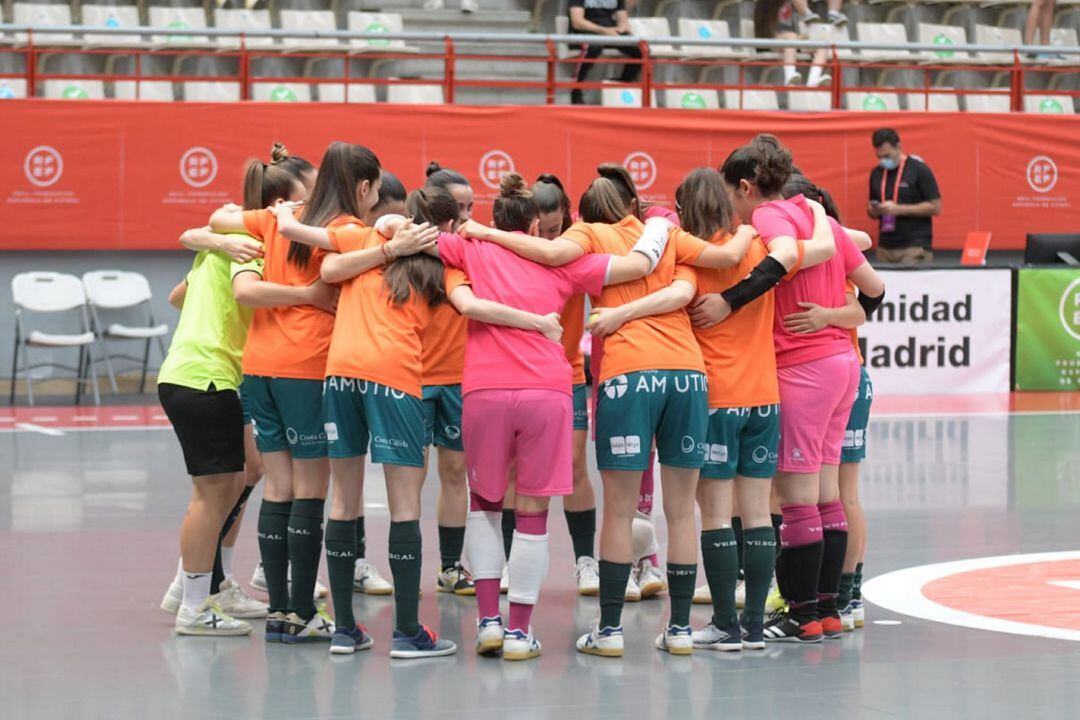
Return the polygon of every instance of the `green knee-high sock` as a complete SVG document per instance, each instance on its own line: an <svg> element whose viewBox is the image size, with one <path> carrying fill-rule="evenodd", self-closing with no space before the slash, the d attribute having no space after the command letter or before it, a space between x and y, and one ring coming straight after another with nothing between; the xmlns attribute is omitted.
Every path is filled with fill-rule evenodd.
<svg viewBox="0 0 1080 720"><path fill-rule="evenodd" d="M356 519L355 542L356 548L355 552L358 559L362 559L366 558L366 541L365 520L363 514Z"/></svg>
<svg viewBox="0 0 1080 720"><path fill-rule="evenodd" d="M336 625L351 628L356 625L352 605L356 539L355 520L337 520L329 519L326 524L325 539L326 554L331 593L334 605Z"/></svg>
<svg viewBox="0 0 1080 720"><path fill-rule="evenodd" d="M278 502L265 500L261 503L257 532L259 549L269 597L269 613L283 613L289 610L288 571L289 562L288 543L288 527L292 502Z"/></svg>
<svg viewBox="0 0 1080 720"><path fill-rule="evenodd" d="M770 587L775 565L776 549L775 534L771 526L744 529L744 566L746 595L742 619L743 627L760 627L764 620L764 609Z"/></svg>
<svg viewBox="0 0 1080 720"><path fill-rule="evenodd" d="M739 576L742 577L744 570L744 537L741 517L735 516L732 519L732 527L736 544Z"/></svg>
<svg viewBox="0 0 1080 720"><path fill-rule="evenodd" d="M838 609L843 610L851 600L853 591L854 581L854 573L842 573L841 575L837 599L837 605Z"/></svg>
<svg viewBox="0 0 1080 720"><path fill-rule="evenodd" d="M293 501L288 528L288 551L292 574L290 597L290 610L306 620L312 618L316 611L313 598L321 552L323 536L324 499L297 499Z"/></svg>
<svg viewBox="0 0 1080 720"><path fill-rule="evenodd" d="M464 544L465 526L456 527L439 525L438 530L441 560L441 569L445 570L460 563Z"/></svg>
<svg viewBox="0 0 1080 720"><path fill-rule="evenodd" d="M508 509L504 508L502 512L502 531L504 542L504 550L507 561L510 556L514 532L516 528L516 518L514 509L510 508Z"/></svg>
<svg viewBox="0 0 1080 720"><path fill-rule="evenodd" d="M713 625L722 630L731 630L737 627L738 619L735 601L735 591L738 578L738 558L736 537L733 528L725 528L705 530L701 533L702 561L713 604Z"/></svg>
<svg viewBox="0 0 1080 720"><path fill-rule="evenodd" d="M671 607L671 615L669 625L685 626L689 625L691 605L696 583L697 564L679 564L669 562L667 566L668 590Z"/></svg>
<svg viewBox="0 0 1080 720"><path fill-rule="evenodd" d="M418 616L421 568L422 539L419 520L399 522L391 522L389 534L389 563L395 586L395 628L409 637L414 636L420 631Z"/></svg>
<svg viewBox="0 0 1080 720"><path fill-rule="evenodd" d="M582 511L564 511L570 537L571 537L575 559L582 557L594 558L594 546L596 530L596 508Z"/></svg>
<svg viewBox="0 0 1080 720"><path fill-rule="evenodd" d="M852 599L861 600L861 587L863 576L863 563L859 562L856 566L853 580L852 595Z"/></svg>
<svg viewBox="0 0 1080 720"><path fill-rule="evenodd" d="M621 614L625 598L626 588L631 570L631 563L615 563L600 559L598 572L600 584L599 595L600 613L599 628L610 627L619 627L621 623Z"/></svg>

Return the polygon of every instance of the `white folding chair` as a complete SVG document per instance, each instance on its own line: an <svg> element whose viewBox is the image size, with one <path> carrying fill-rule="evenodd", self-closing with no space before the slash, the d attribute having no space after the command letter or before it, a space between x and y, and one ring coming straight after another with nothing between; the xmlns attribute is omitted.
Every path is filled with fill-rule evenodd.
<svg viewBox="0 0 1080 720"><path fill-rule="evenodd" d="M28 402L33 405L32 373L34 369L46 367L70 371L75 374L76 382L75 402L79 402L84 384L93 383L94 404L101 404L93 353L95 339L88 316L86 298L82 282L75 276L53 272L38 271L17 274L12 280L12 293L15 310L15 339L9 402L14 405L16 383L21 372L26 383ZM23 311L33 313L65 313L78 312L81 332L70 334L62 334L24 328ZM44 362L31 365L27 356L29 348L63 349L79 348L78 367L73 367L53 362Z"/></svg>
<svg viewBox="0 0 1080 720"><path fill-rule="evenodd" d="M140 393L144 392L151 342L156 340L162 359L167 354L163 339L168 333L168 325L156 323L151 306L151 290L145 277L139 273L108 270L100 270L85 273L82 280L89 306L92 332L101 342L103 356L113 393L118 392L112 362L112 358L141 362L137 357L110 353L107 341L145 341L144 351L141 359L142 371L140 385ZM116 311L133 309L145 305L147 312L147 325L131 325L120 323L112 323L106 326L101 319L99 310Z"/></svg>

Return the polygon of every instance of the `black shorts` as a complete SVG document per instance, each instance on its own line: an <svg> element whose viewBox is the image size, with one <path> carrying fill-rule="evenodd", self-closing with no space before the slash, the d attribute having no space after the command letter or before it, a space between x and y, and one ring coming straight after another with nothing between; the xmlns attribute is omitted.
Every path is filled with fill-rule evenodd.
<svg viewBox="0 0 1080 720"><path fill-rule="evenodd" d="M188 473L193 476L201 476L239 472L243 470L245 461L242 403L236 390L216 390L212 384L206 391L162 382L158 387L160 402L174 429L182 449Z"/></svg>

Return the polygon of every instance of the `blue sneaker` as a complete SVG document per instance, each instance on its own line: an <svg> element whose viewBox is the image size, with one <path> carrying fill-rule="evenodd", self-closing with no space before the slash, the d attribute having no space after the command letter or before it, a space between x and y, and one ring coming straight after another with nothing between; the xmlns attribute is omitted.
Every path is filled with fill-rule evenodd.
<svg viewBox="0 0 1080 720"><path fill-rule="evenodd" d="M455 643L438 637L434 632L425 626L421 626L420 631L414 636L410 637L397 630L394 631L392 647L390 654L391 658L401 658L405 659L431 657L447 656L455 653L457 648Z"/></svg>
<svg viewBox="0 0 1080 720"><path fill-rule="evenodd" d="M373 646L374 640L363 625L358 623L353 627L337 626L330 643L330 654L352 654L357 651L369 649Z"/></svg>

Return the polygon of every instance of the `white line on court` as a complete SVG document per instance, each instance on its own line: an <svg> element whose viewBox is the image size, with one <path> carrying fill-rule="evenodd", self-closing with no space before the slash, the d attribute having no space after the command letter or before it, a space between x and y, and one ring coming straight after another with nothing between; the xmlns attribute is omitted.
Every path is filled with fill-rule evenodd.
<svg viewBox="0 0 1080 720"><path fill-rule="evenodd" d="M66 433L59 429L45 427L31 423L22 422L16 424L15 429L30 432L32 432L55 437L62 436Z"/></svg>

